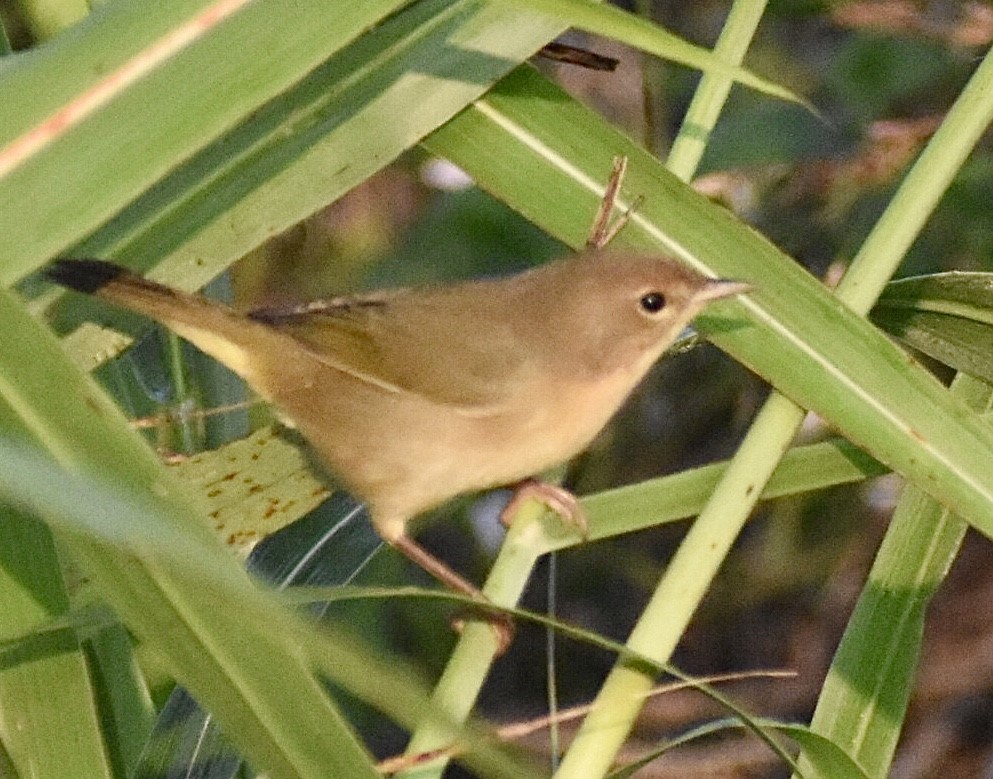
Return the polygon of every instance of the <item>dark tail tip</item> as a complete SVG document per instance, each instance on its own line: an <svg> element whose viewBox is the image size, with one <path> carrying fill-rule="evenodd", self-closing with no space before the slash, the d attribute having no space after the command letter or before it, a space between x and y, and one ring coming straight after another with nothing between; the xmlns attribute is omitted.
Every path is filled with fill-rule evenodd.
<svg viewBox="0 0 993 779"><path fill-rule="evenodd" d="M60 285L83 293L92 294L97 292L106 285L120 277L129 273L125 268L106 261L89 259L58 260L45 270L45 274L48 279Z"/></svg>

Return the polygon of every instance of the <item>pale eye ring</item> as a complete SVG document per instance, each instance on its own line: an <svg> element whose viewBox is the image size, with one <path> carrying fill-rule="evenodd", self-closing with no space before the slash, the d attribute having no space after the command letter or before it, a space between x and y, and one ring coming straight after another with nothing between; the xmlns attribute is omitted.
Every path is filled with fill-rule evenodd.
<svg viewBox="0 0 993 779"><path fill-rule="evenodd" d="M665 307L666 303L665 297L662 293L653 291L645 294L640 298L640 304L643 311L652 314L658 313Z"/></svg>

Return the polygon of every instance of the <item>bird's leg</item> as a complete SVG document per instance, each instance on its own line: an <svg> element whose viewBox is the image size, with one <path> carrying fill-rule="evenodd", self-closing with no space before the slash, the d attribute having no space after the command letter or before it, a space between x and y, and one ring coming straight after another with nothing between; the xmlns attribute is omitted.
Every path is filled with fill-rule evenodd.
<svg viewBox="0 0 993 779"><path fill-rule="evenodd" d="M561 517L565 524L577 530L585 540L588 536L588 524L586 516L576 497L565 488L535 479L528 479L515 485L513 495L501 513L501 521L507 528L511 525L516 513L524 502L531 499L536 500Z"/></svg>
<svg viewBox="0 0 993 779"><path fill-rule="evenodd" d="M448 587L473 599L485 603L489 601L481 590L460 575L404 533L388 539L389 543L413 562ZM513 623L507 615L490 612L486 612L482 618L489 622L497 638L498 643L497 654L501 655L506 651L513 639L515 631ZM454 623L456 630L461 630L462 619L457 619Z"/></svg>
<svg viewBox="0 0 993 779"><path fill-rule="evenodd" d="M623 212L619 218L611 224L610 218L614 209L627 167L627 157L619 156L614 158L612 171L586 243L587 249L599 250L605 247L627 223L632 212L636 210L644 198L639 196L629 208Z"/></svg>

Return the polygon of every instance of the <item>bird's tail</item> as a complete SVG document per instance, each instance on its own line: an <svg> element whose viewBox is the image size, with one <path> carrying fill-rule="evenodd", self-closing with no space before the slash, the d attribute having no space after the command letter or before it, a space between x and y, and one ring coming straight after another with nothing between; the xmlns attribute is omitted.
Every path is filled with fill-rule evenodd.
<svg viewBox="0 0 993 779"><path fill-rule="evenodd" d="M59 285L100 298L151 318L168 327L245 378L249 378L246 351L255 338L263 337L257 325L230 307L199 295L180 291L147 279L121 266L106 261L90 259L58 260L46 270L46 276Z"/></svg>

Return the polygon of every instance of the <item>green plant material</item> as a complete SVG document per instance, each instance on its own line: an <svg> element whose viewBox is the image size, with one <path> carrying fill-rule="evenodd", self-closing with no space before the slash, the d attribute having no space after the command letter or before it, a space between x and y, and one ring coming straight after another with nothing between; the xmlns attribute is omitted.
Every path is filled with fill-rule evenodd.
<svg viewBox="0 0 993 779"><path fill-rule="evenodd" d="M581 502L590 520L590 542L694 516L699 513L727 469L729 462L723 461L584 497ZM802 494L840 484L857 482L889 472L884 466L844 439L833 439L828 441L792 449L785 455L761 493L760 500L770 500L791 495ZM570 535L556 540L552 547L541 547L542 551L566 548L583 543Z"/></svg>
<svg viewBox="0 0 993 779"><path fill-rule="evenodd" d="M963 509L978 525L989 512L989 497L982 494L982 473L991 450L988 432L970 430L971 418L907 362L899 350L881 346L882 340L761 240L657 171L653 163L631 151L634 162L628 188L635 194L649 194L649 217L639 212L624 237L641 233L642 245L675 253L697 266L741 275L757 282L761 290L743 307L722 309L738 317L747 315L762 328L743 324L744 319L708 318L702 325L716 335L721 344L778 382L802 402L810 401L847 433L871 446L881 457L922 481L931 479L943 498ZM464 155L479 158L472 172L490 188L499 191L502 178L517 194L506 198L544 223L576 224L570 239L576 242L584 232L613 152L630 150L612 133L603 132L599 123L580 113L568 99L538 83L526 108L537 120L531 125L501 108L514 101L499 93L466 114L499 124L501 138L518 144L495 144L496 154L510 153L495 162L482 133L471 129L465 115L454 122L448 138L463 133ZM144 256L132 243L129 248L149 263L168 251L185 251L186 265L176 265L184 284L192 284L202 258L228 252L281 222L283 214L270 221L252 219L247 208L228 221L191 210L171 222L176 212L156 223L160 236L177 235L176 242ZM418 103L375 102L371 96L381 95L392 71L376 72L382 80L348 104L346 112L356 113L368 103L382 109L376 124L353 125L355 144L396 129L396 117L420 116ZM354 174L361 179L390 155L356 146L347 150ZM214 199L201 192L196 201L228 214L239 177L235 174L210 195L227 193L227 198ZM259 210L281 207L280 191L293 192L290 187L268 190L264 200L254 188L250 199ZM188 236L213 232L219 252L197 250ZM522 566L504 581L503 592L510 594L530 569ZM534 31L532 18L506 28L508 37L521 38L520 30ZM389 153L413 142L406 136L397 140L392 133L383 145ZM434 106L438 83L425 82L422 103ZM24 272L45 258L41 251L27 261L17 256ZM93 178L77 164L69 178ZM311 165L316 159L299 152L293 161ZM60 236L53 243L67 239L62 223L50 225ZM358 56L359 45L347 50L356 63L370 64ZM408 16L402 12L377 28L395 30L389 23ZM441 10L442 6L420 3L410 8ZM290 150L306 149L303 133ZM332 174L343 166L311 167ZM110 214L124 197L102 207ZM118 457L124 474L134 464ZM156 199L168 200L159 189L144 205ZM112 571L106 567L104 580L113 586ZM446 62L436 51L429 64ZM56 434L51 441L64 449L66 445ZM492 639L491 631L482 626L477 632ZM91 563L99 568L103 557L91 557ZM143 614L129 614L130 619L142 622ZM469 4L458 4L451 13L466 9ZM758 493L761 485L752 482L751 493ZM926 446L912 442L919 434ZM91 456L99 451L92 438ZM43 412L30 418L45 421ZM480 36L493 31L479 27ZM37 180L51 186L48 176ZM525 105L526 89L518 98ZM142 237L151 242L152 230ZM291 203L285 214L299 207ZM73 228L80 232L84 219Z"/></svg>
<svg viewBox="0 0 993 779"><path fill-rule="evenodd" d="M834 779L868 779L867 775L858 764L833 742L804 726L763 718L754 718L750 724L767 731L778 731L788 736L800 744L805 753L812 755L808 768L809 772L803 775L809 779L816 777L830 777ZM675 748L723 731L738 730L743 724L736 720L722 720L705 724L685 733L639 759L607 775L608 779L628 779L666 753ZM796 767L794 761L786 760L788 764Z"/></svg>
<svg viewBox="0 0 993 779"><path fill-rule="evenodd" d="M12 52L12 47L3 17L0 14L0 57L8 55Z"/></svg>
<svg viewBox="0 0 993 779"><path fill-rule="evenodd" d="M724 464L719 463L587 497L581 501L590 521L590 541L691 516L703 506L724 468ZM516 519L505 540L484 588L486 596L497 606L511 607L516 603L537 560L545 553L575 545L575 534L564 530L556 517L535 507L527 508L534 513ZM801 448L789 453L768 485L764 497L771 498L828 485L826 481L813 484L810 479L847 481L858 480L885 472L883 467L847 442L837 440ZM435 689L433 701L457 722L464 721L475 702L495 655L496 647L492 631L486 626L472 623L464 631ZM414 753L435 749L450 743L452 733L434 723L424 723L414 734L407 752ZM444 762L422 767L403 773L405 779L440 776Z"/></svg>
<svg viewBox="0 0 993 779"><path fill-rule="evenodd" d="M237 258L273 234L287 228L359 183L472 100L513 65L562 29L554 22L529 23L526 16L497 5L432 0L411 6L378 26L170 175L95 234L72 249L75 255L113 256L133 266L148 267L164 257L155 277L186 289L197 288ZM114 353L121 345L94 338L76 359L86 364Z"/></svg>
<svg viewBox="0 0 993 779"><path fill-rule="evenodd" d="M212 709L254 763L280 777L326 776L329 767L338 766L349 776L375 775L370 761L332 705L297 647L308 626L264 597L181 499L179 487L166 474L145 445L129 430L119 411L87 378L78 374L60 353L58 343L5 292L0 295L0 323L7 337L0 353L0 393L23 427L61 469L40 460L22 462L13 449L4 456L3 493L59 529L60 540L132 631L161 653L170 671ZM215 587L201 588L195 570L213 570Z"/></svg>
<svg viewBox="0 0 993 779"><path fill-rule="evenodd" d="M721 310L745 312L758 327L744 327L715 313L698 318L698 327L716 343L762 375L801 406L815 410L846 435L959 511L969 504L968 519L987 534L992 531L986 472L990 454L989 429L975 425L969 411L949 396L929 375L770 245L664 173L658 166L587 112L574 106L561 92L522 70L505 80L485 98L425 141L430 149L459 163L485 188L520 210L554 235L577 245L586 231L582 208L571 210L564 204L585 201L590 213L600 195L596 170L607 171L609 155L624 154L630 158L626 192L651 194L619 237L618 244L664 251L716 275L744 278L755 283L758 291ZM667 653L683 629L677 625L687 619L778 459L788 446L803 413L783 397L772 402L735 476L715 497L709 523L701 529L671 581L679 583L679 604L663 592L649 609L672 628L648 620L635 648ZM613 704L605 704L587 719L588 727L611 742L589 740L569 769L586 772L609 761L637 707L635 690L623 689L612 702L631 709L623 716ZM924 168L939 182L947 182L965 154L958 139L949 156L923 155ZM964 110L983 111L970 119L970 130L982 126L990 105L975 103L978 86L950 117L954 127ZM925 212L916 208L904 227L918 229ZM915 169L906 190L913 193L926 179ZM958 454L937 451L953 441ZM539 207L548 201L558 205L554 212ZM933 427L939 405L944 422ZM901 190L900 208L912 199ZM664 648L658 638L662 629L666 636ZM974 79L986 79L982 67ZM636 686L647 682L633 674ZM608 716L611 727L596 720Z"/></svg>
<svg viewBox="0 0 993 779"><path fill-rule="evenodd" d="M795 394L788 385L774 380L777 391L759 414L722 481L678 550L629 639L629 645L659 658L668 658L754 505L756 489L765 484L803 420L803 406L817 411L885 461L887 459L854 429L846 429L834 409L827 411ZM866 314L905 252L993 116L993 57L986 57L872 231L835 294L856 312ZM559 773L565 779L593 766L603 766L618 750L640 709L635 698L651 681L633 668L618 664L600 691L593 714L585 721ZM895 464L895 468L954 510L960 505L934 490L928 480L946 478L935 473L915 475ZM927 411L921 407L903 430L909 458ZM966 430L989 432L962 406L954 413ZM867 362L861 383L887 372ZM893 410L893 394L881 387L887 414ZM940 431L933 430L920 439L922 451ZM875 346L877 356L884 359L885 349ZM982 478L976 470L969 480Z"/></svg>
<svg viewBox="0 0 993 779"><path fill-rule="evenodd" d="M78 374L60 354L57 342L5 292L0 295L0 324L8 337L0 354L0 394L16 413L18 424L38 442L31 448L9 444L4 449L0 488L5 504L28 508L51 525L81 568L138 638L158 653L166 668L201 700L252 763L273 777L376 776L371 760L329 700L316 674L324 676L362 700L375 704L404 725L430 717L424 694L411 672L392 659L387 663L328 626L316 637L313 625L288 611L252 581L180 497L180 489L128 427L115 406L86 377ZM483 746L471 758L497 776L524 776L519 766L507 767ZM201 586L203 571L210 571L211 587Z"/></svg>
<svg viewBox="0 0 993 779"><path fill-rule="evenodd" d="M384 544L372 528L362 506L340 492L323 509L265 538L253 550L247 561L247 568L251 574L278 590L304 585L310 587L322 586L333 591L352 580ZM163 776L204 776L213 779L232 778L239 773L244 761L209 713L200 707L184 689L177 687L172 692L160 711L138 766L127 774L132 779L153 779ZM308 614L315 618L325 616L326 603L308 603ZM274 442L262 436L262 444ZM254 443L260 436L252 436L249 440Z"/></svg>
<svg viewBox="0 0 993 779"><path fill-rule="evenodd" d="M12 777L53 776L82 779L112 776L104 746L96 701L84 653L74 632L66 631L32 633L36 627L68 613L69 604L53 539L47 527L23 513L4 506L0 511L0 610L3 614L3 639L32 635L0 650L0 709L0 743L7 756ZM58 690L60 705L52 706L52 690ZM0 775L7 776L7 770L0 768Z"/></svg>
<svg viewBox="0 0 993 779"><path fill-rule="evenodd" d="M724 52L712 52L689 43L652 22L627 12L615 6L593 0L499 0L528 10L549 15L570 26L619 41L662 58L738 82L767 94L789 101L807 105L802 99L790 91L767 80L759 77L722 56Z"/></svg>
<svg viewBox="0 0 993 779"><path fill-rule="evenodd" d="M695 92L666 161L667 168L680 179L688 182L693 178L705 151L712 132L733 85L733 80L726 75L709 72L704 74ZM766 8L766 0L739 0L733 3L714 49L714 54L732 64L738 65L742 63Z"/></svg>
<svg viewBox="0 0 993 779"><path fill-rule="evenodd" d="M629 646L640 649L651 646L660 658L668 658L754 504L756 488L765 483L802 421L802 406L816 410L835 423L838 417L798 398L787 386L774 381L777 391L759 414L722 481L683 542L630 637ZM993 75L993 58L987 56L875 226L836 292L855 312L866 313L959 168L993 116L993 97L989 83ZM594 765L603 766L622 744L640 707L633 698L651 682L635 670L618 663L596 698L600 707L585 721L559 773L565 779ZM963 408L956 414L965 425L986 432ZM941 500L923 474L918 474L915 482ZM919 432L917 418L905 429L912 440ZM879 366L865 365L866 372L879 373ZM839 425L856 442L861 438ZM941 435L937 429L924 437ZM896 466L905 476L914 476ZM977 471L970 479L980 478Z"/></svg>
<svg viewBox="0 0 993 779"><path fill-rule="evenodd" d="M136 659L131 637L124 626L115 620L112 624L106 625L90 639L89 645L95 680L95 691L104 724L103 731L115 776L133 777L140 753L147 742L155 715L152 699Z"/></svg>
<svg viewBox="0 0 993 779"><path fill-rule="evenodd" d="M121 624L110 608L102 604L89 603L84 605L75 605L63 615L49 618L29 627L24 627L4 634L0 641L0 650L5 650L30 641L41 636L60 633L70 633L84 641L94 638L102 629Z"/></svg>
<svg viewBox="0 0 993 779"><path fill-rule="evenodd" d="M576 246L582 242L613 155L629 155L628 176L619 207L624 209L635 195L650 193L616 240L617 247L669 253L710 274L750 280L757 289L737 302L723 303L697 319L698 330L804 407L813 410L879 460L921 483L984 532L993 534L993 499L988 481L988 458L993 456L993 433L982 425L928 373L878 331L830 295L815 279L741 223L682 184L600 119L533 72L521 69L424 142L431 151L451 158L488 189L554 235ZM763 479L747 488L752 501L757 498Z"/></svg>
<svg viewBox="0 0 993 779"><path fill-rule="evenodd" d="M20 15L36 41L45 41L55 36L63 30L77 23L86 17L90 10L90 0L15 0L14 4L18 7Z"/></svg>
<svg viewBox="0 0 993 779"><path fill-rule="evenodd" d="M69 594L63 576L57 547L49 529L26 513L9 506L0 506L0 612L4 614L0 670L0 707L5 714L0 720L0 740L4 759L0 761L0 776L31 776L33 771L66 777L110 776L111 770L100 725L97 698L80 639L73 630L44 630L49 623L67 620L71 615ZM0 432L7 441L29 441L31 431L5 398L0 397ZM60 690L66 695L61 706L51 707L51 690Z"/></svg>
<svg viewBox="0 0 993 779"><path fill-rule="evenodd" d="M134 199L175 166L232 127L238 120L298 81L328 57L403 4L403 0L349 0L336 4L335 23L329 26L326 3L317 1L254 3L238 0L164 0L153 4L110 3L92 14L69 35L61 36L42 49L8 61L0 79L0 102L6 107L0 119L0 177L5 195L0 203L0 229L6 237L0 260L3 284L9 285L55 254L67 249ZM224 89L204 89L204 73L216 84ZM265 46L266 56L259 57L259 46Z"/></svg>
<svg viewBox="0 0 993 779"><path fill-rule="evenodd" d="M414 675L394 658L382 660L327 624L319 631L279 605L277 599L254 585L220 545L199 543L195 535L159 518L163 500L146 491L122 497L118 487L90 474L83 478L69 474L33 450L0 445L6 467L0 474L0 495L6 503L26 507L49 520L141 639L162 648L162 658L182 681L215 678L212 685L199 686L198 696L207 699L220 724L256 766L270 765L269 775L293 777L322 776L341 770L344 776L377 776L367 755L351 751L355 739L329 703L316 679L307 674L305 685L293 684L293 667L311 669L365 701L378 707L402 724L433 717ZM529 770L492 750L476 734L468 761L495 777L529 777ZM139 589L135 569L152 568L160 579L168 579L174 618L154 595L161 590L149 586ZM101 549L126 564L116 566L116 584L127 588L134 605L103 580ZM267 726L272 730L254 729L262 743L244 741L252 719L267 717L283 714ZM303 709L305 690L314 690L319 703L315 708ZM197 617L197 604L210 607L209 618ZM160 645L157 631L166 631L171 644ZM54 479L61 479L62 490L48 489ZM462 729L452 728L453 738L463 739ZM224 640L207 638L217 628ZM209 571L209 587L202 586L204 571ZM132 519L137 513L144 521L139 528ZM228 698L234 698L238 705L231 712ZM225 690L224 679L236 684ZM270 647L283 645L274 655Z"/></svg>
<svg viewBox="0 0 993 779"><path fill-rule="evenodd" d="M993 382L993 273L948 272L904 279L889 284L870 315L873 322L911 346L954 369Z"/></svg>
<svg viewBox="0 0 993 779"><path fill-rule="evenodd" d="M261 539L305 515L328 498L330 493L320 478L314 474L303 451L271 426L215 450L177 461L171 467L188 487L190 495L198 497L213 529L222 541L244 555Z"/></svg>
<svg viewBox="0 0 993 779"><path fill-rule="evenodd" d="M832 663L810 727L843 748L863 765L870 777L888 777L917 669L927 607L957 556L967 526L915 486L906 487ZM966 375L958 375L951 390L988 419L993 405L993 387Z"/></svg>

